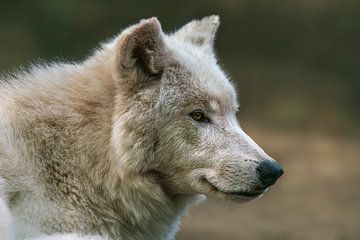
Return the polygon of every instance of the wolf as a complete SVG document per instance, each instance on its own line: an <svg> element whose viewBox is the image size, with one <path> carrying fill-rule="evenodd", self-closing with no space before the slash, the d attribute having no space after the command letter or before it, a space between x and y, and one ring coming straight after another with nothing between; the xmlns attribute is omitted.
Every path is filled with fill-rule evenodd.
<svg viewBox="0 0 360 240"><path fill-rule="evenodd" d="M39 64L20 72L2 77L0 93L0 235L2 240L15 239L59 240L82 239L133 239L137 240L156 239L166 240L175 238L181 217L189 205L203 200L207 197L243 202L258 198L284 173L282 167L264 152L241 128L236 117L238 107L237 96L233 85L218 64L214 49L214 40L219 24L219 16L209 16L202 19L191 21L173 33L165 34L157 18L145 19L129 27L94 51L92 55L80 63L65 63Z"/></svg>

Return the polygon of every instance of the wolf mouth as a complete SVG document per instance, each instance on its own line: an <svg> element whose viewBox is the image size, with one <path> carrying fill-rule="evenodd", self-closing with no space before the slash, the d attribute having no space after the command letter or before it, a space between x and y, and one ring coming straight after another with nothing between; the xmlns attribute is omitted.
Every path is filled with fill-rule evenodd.
<svg viewBox="0 0 360 240"><path fill-rule="evenodd" d="M239 196L248 197L256 197L261 195L262 193L263 195L263 191L250 192L240 191L235 191L225 192L220 190L221 192L231 195Z"/></svg>
<svg viewBox="0 0 360 240"><path fill-rule="evenodd" d="M247 197L252 198L257 197L264 193L266 191L240 191L242 190L236 191L229 191L223 190L216 186L205 178L204 176L202 180L206 182L207 184L211 186L212 191L219 192L227 195L234 196L243 197Z"/></svg>

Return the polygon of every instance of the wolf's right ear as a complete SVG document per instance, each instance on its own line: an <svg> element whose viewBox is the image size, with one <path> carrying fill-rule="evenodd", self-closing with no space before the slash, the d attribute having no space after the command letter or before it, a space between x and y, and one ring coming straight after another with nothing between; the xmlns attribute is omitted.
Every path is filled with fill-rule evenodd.
<svg viewBox="0 0 360 240"><path fill-rule="evenodd" d="M141 89L147 82L155 77L160 76L167 62L167 51L163 39L163 34L160 23L156 18L151 18L142 21L125 31L119 38L116 49L116 62L115 62L117 70L122 86L125 85L130 89L134 91Z"/></svg>
<svg viewBox="0 0 360 240"><path fill-rule="evenodd" d="M215 15L211 15L203 18L199 20L194 20L188 23L175 32L173 36L184 41L189 42L198 47L202 48L209 53L213 54L213 48L215 36L218 28L220 24L219 16Z"/></svg>

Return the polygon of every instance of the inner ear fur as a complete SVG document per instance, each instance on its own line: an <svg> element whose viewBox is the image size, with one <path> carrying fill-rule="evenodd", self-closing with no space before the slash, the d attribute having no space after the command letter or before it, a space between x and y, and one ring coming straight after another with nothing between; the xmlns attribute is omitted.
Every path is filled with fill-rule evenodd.
<svg viewBox="0 0 360 240"><path fill-rule="evenodd" d="M120 36L117 48L116 64L120 79L122 83L128 85L128 87L133 89L140 88L148 81L153 79L154 75L156 77L160 76L167 63L167 50L164 43L163 34L160 23L156 18L152 18L143 20L123 33L124 36Z"/></svg>

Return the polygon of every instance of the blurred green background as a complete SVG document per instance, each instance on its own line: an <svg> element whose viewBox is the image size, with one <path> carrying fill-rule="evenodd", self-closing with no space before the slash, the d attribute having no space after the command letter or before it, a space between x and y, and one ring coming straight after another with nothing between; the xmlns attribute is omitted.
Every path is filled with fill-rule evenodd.
<svg viewBox="0 0 360 240"><path fill-rule="evenodd" d="M254 0L190 1L104 1L67 0L57 1L43 0L21 1L2 1L0 3L0 71L8 71L40 59L49 61L68 60L82 60L101 42L114 35L123 28L144 18L158 16L165 32L173 31L190 20L212 14L220 15L221 23L216 42L216 48L221 64L237 85L241 104L239 117L243 126L265 149L285 166L286 174L264 198L245 205L218 204L211 201L204 206L190 211L190 216L186 217L177 239L360 239L360 191L358 185L360 178L359 153L360 90L360 1L352 0L341 1L317 0L258 1Z"/></svg>

